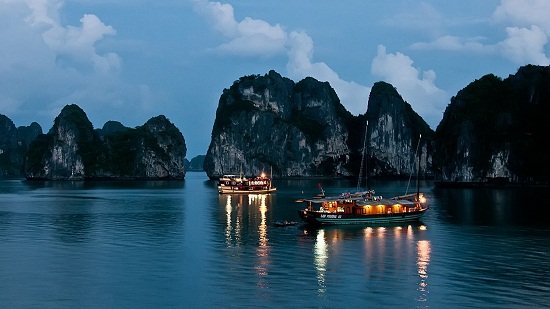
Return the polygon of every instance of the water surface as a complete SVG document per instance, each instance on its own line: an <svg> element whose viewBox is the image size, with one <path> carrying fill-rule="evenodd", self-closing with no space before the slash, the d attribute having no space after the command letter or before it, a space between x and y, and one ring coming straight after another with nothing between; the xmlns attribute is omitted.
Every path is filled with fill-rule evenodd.
<svg viewBox="0 0 550 309"><path fill-rule="evenodd" d="M276 227L272 224L278 220L298 220L297 211L303 206L294 202L297 198L318 194L318 180L275 180L279 190L272 195L218 195L214 184L202 173L188 173L184 182L48 182L30 183L19 180L0 180L0 308L38 307L42 308L155 307L263 307L348 308L358 306L405 308L491 307L502 308L548 307L550 303L550 203L543 189L434 189L430 182L420 183L430 199L430 209L419 224L383 227L333 227L313 229L302 226ZM370 183L380 195L388 196L405 193L408 183L400 181L379 181ZM322 184L328 194L354 190L354 181L323 180Z"/></svg>

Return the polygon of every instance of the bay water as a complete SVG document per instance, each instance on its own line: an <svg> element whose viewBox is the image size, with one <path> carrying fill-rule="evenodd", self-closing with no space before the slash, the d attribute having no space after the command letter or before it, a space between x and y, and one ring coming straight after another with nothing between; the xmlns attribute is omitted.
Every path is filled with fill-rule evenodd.
<svg viewBox="0 0 550 309"><path fill-rule="evenodd" d="M278 192L268 195L218 195L215 183L203 173L189 172L184 181L118 182L29 182L22 180L0 180L0 308L351 308L355 307L388 308L503 308L550 307L550 199L545 189L527 188L441 189L428 181L419 183L429 199L430 208L420 223L382 227L361 226L312 228L302 225L276 227L274 223L281 220L298 221L298 212L303 206L294 200L318 194L320 183L329 195L356 190L353 180L274 180ZM377 194L389 197L413 190L406 181L370 181Z"/></svg>

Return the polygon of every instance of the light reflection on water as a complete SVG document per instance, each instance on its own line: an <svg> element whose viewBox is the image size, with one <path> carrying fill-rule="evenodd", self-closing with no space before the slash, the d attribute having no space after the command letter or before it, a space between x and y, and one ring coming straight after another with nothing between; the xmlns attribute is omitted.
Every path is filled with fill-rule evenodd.
<svg viewBox="0 0 550 309"><path fill-rule="evenodd" d="M430 254L431 252L430 241L426 240L421 240L417 242L418 254L417 262L418 268L418 273L420 280L418 286L418 290L420 294L417 300L421 302L424 302L428 300L428 296L429 292L428 287L428 268L430 261Z"/></svg>
<svg viewBox="0 0 550 309"><path fill-rule="evenodd" d="M260 195L249 195L249 203L254 205L259 206L260 218L261 216L260 222L258 226L258 233L259 237L257 249L257 253L258 261L256 267L256 271L259 278L258 287L263 288L269 288L266 278L269 273L269 266L270 262L269 255L269 247L267 231L266 213L267 211L266 201L266 197L265 193Z"/></svg>
<svg viewBox="0 0 550 309"><path fill-rule="evenodd" d="M278 193L267 195L218 195L215 186L201 174L189 174L184 184L108 184L26 185L19 182L2 182L0 212L0 278L12 278L0 281L0 307L48 307L52 308L97 307L286 307L345 308L351 307L418 308L477 307L497 306L501 308L543 307L550 302L550 251L547 244L550 228L542 208L534 218L516 207L527 199L524 191L492 190L432 190L427 188L431 208L420 224L379 227L328 227L315 229L304 226L274 227L273 222L284 219L297 220L297 211L302 206L293 202L304 192L308 195L316 195L317 181L286 181L278 185ZM386 196L402 190L407 185L400 182L378 182L376 192ZM529 205L534 205L540 195L532 193ZM339 180L340 191L348 191L346 182ZM549 206L544 198L537 204Z"/></svg>
<svg viewBox="0 0 550 309"><path fill-rule="evenodd" d="M322 295L326 293L326 286L325 277L327 269L326 268L328 257L328 246L325 237L324 230L320 229L317 234L316 241L314 247L314 261L315 269L317 274L318 294Z"/></svg>

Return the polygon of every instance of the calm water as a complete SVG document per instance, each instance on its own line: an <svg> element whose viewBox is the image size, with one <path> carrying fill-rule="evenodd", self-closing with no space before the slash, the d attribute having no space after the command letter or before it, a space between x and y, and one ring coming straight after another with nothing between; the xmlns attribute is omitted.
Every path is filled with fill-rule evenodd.
<svg viewBox="0 0 550 309"><path fill-rule="evenodd" d="M19 180L0 180L0 308L86 308L245 307L366 308L433 308L466 307L521 308L550 306L550 200L545 190L525 189L476 190L458 189L433 189L431 183L421 183L430 198L431 208L420 224L386 227L359 227L308 229L302 226L275 227L272 222L285 219L298 220L296 198L316 194L318 181L308 180L276 181L280 191L271 195L240 196L218 195L214 184L202 173L187 173L185 182L157 182L135 183L103 182L92 183L70 182L29 183ZM403 194L407 186L406 181L378 182L372 183L379 195ZM322 181L327 193L352 191L354 181Z"/></svg>

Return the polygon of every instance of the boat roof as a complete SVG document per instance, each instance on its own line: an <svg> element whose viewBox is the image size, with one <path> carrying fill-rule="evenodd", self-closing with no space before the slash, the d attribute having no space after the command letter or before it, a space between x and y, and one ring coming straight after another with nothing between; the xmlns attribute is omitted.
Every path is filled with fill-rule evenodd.
<svg viewBox="0 0 550 309"><path fill-rule="evenodd" d="M233 174L228 174L220 177L220 179L228 178L232 179L233 178L252 179L268 179L270 178L266 176L262 177L261 175L255 176L236 175Z"/></svg>
<svg viewBox="0 0 550 309"><path fill-rule="evenodd" d="M306 201L316 203L320 203L336 201L345 201L354 200L356 201L365 199L366 194L371 193L367 191L363 192L349 193L341 193L343 194L337 196L319 197L315 197L307 199L303 199L303 201Z"/></svg>
<svg viewBox="0 0 550 309"><path fill-rule="evenodd" d="M375 206L380 205L394 205L398 204L405 207L415 207L416 205L414 201L406 200L386 199L383 199L379 200L369 200L361 201L357 204L364 206L369 205Z"/></svg>
<svg viewBox="0 0 550 309"><path fill-rule="evenodd" d="M319 204L330 202L355 201L358 205L362 206L373 205L371 206L384 205L394 205L398 204L407 207L413 207L416 205L413 201L401 199L373 199L367 199L361 195L356 195L355 194L348 196L342 196L322 197L299 200L301 201L314 203Z"/></svg>

